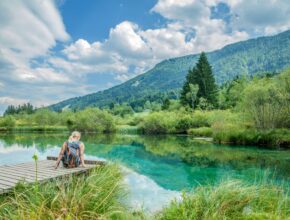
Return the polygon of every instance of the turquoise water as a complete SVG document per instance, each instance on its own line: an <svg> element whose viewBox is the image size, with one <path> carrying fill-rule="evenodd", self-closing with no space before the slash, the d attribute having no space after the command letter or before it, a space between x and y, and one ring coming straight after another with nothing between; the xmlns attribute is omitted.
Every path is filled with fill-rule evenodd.
<svg viewBox="0 0 290 220"><path fill-rule="evenodd" d="M226 178L236 178L251 182L254 181L266 172L276 181L290 181L290 151L265 150L253 147L246 147L215 145L206 141L196 140L190 137L184 136L152 136L108 135L83 135L82 140L85 144L85 155L86 159L104 159L117 162L121 164L125 173L125 183L128 184L131 192L130 199L132 206L155 210L175 197L179 197L182 190L190 190L198 185L210 184L214 184ZM49 155L57 156L61 145L67 138L68 134L34 134L18 134L0 135L0 165L32 161L32 156L36 151L41 159L45 159Z"/></svg>

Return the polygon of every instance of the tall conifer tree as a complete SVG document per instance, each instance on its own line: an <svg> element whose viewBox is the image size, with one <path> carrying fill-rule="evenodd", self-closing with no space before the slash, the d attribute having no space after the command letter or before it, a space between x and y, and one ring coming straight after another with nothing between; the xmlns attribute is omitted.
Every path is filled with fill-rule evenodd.
<svg viewBox="0 0 290 220"><path fill-rule="evenodd" d="M208 101L208 102L214 106L217 106L217 87L215 83L215 80L213 75L211 66L210 65L204 52L202 52L195 67L191 70L189 70L188 74L182 90L180 99L182 104L185 105L189 105L193 107L190 99L189 101L186 95L190 92L190 84L194 85L198 85L198 90L197 95L196 104L198 104L200 98L202 97Z"/></svg>

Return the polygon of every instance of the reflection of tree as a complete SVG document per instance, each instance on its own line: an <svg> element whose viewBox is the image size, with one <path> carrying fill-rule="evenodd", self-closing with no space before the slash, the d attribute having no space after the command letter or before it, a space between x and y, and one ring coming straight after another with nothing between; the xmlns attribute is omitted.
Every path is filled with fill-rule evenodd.
<svg viewBox="0 0 290 220"><path fill-rule="evenodd" d="M0 139L1 140L3 140L5 146L8 147L14 144L18 144L20 146L24 148L36 147L40 152L44 152L47 148L50 148L56 146L61 146L65 139L67 139L67 135L65 134L60 134L30 133L23 133L19 134L15 133L10 133L12 134L1 134Z"/></svg>
<svg viewBox="0 0 290 220"><path fill-rule="evenodd" d="M285 152L264 150L251 147L245 148L233 147L222 145L217 145L203 141L198 141L189 137L175 136L143 136L140 142L144 144L146 150L154 154L162 156L177 156L181 158L183 162L193 166L210 167L221 167L235 169L242 171L244 169L253 168L272 169L276 169L276 172L289 177L289 172L286 171L290 169L290 163L287 161L290 155L289 151Z"/></svg>

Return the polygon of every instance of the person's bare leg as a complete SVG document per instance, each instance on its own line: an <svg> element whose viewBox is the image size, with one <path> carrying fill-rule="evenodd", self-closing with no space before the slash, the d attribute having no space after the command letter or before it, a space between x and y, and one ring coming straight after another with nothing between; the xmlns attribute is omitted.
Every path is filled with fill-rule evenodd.
<svg viewBox="0 0 290 220"><path fill-rule="evenodd" d="M55 165L55 169L57 169L59 165L60 161L62 158L64 154L66 147L67 147L67 143L65 142L62 146L62 147L57 160Z"/></svg>
<svg viewBox="0 0 290 220"><path fill-rule="evenodd" d="M85 167L84 158L84 151L85 147L84 144L81 144L80 149L80 155L81 163L82 167Z"/></svg>

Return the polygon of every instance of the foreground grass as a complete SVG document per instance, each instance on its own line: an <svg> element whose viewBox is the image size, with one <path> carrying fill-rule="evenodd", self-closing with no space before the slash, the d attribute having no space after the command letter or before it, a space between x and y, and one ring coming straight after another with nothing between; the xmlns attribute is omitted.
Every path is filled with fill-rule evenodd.
<svg viewBox="0 0 290 220"><path fill-rule="evenodd" d="M234 219L289 219L290 215L290 206L289 189L283 185L277 185L268 183L264 180L258 183L250 184L237 180L230 180L224 181L215 186L202 186L195 188L193 193L183 195L182 201L173 201L159 213L146 216L142 211L138 212L131 212L122 203L121 199L127 194L122 184L122 175L119 168L114 164L94 169L88 176L70 177L66 179L61 179L39 185L34 185L18 184L14 191L6 195L0 196L0 219L112 219L137 219L182 220Z"/></svg>
<svg viewBox="0 0 290 220"><path fill-rule="evenodd" d="M31 185L19 184L14 191L7 195L0 197L0 213L1 219L131 219L133 217L120 202L120 198L124 197L125 191L121 184L122 176L118 167L114 165L110 165L94 169L88 176L69 177L68 179L57 180L37 186L38 185Z"/></svg>
<svg viewBox="0 0 290 220"><path fill-rule="evenodd" d="M184 194L181 202L175 200L171 202L170 206L166 207L162 212L157 215L157 219L168 220L174 219L177 220L197 220L220 219L290 219L290 205L289 190L285 187L272 184L262 183L258 183L253 185L249 185L241 181L233 180L227 180L216 186L201 186L195 189L194 188L194 193L187 195Z"/></svg>

